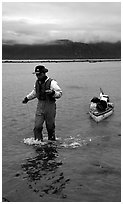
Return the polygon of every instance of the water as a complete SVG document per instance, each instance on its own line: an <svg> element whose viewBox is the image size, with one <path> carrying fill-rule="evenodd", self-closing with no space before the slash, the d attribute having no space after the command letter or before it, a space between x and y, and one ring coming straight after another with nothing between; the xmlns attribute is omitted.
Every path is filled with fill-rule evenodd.
<svg viewBox="0 0 123 204"><path fill-rule="evenodd" d="M2 132L2 141L3 175L2 179L3 189L3 201L20 202L41 202L45 201L50 202L56 201L61 202L115 202L120 202L120 181L121 153L120 149L121 135L121 89L121 77L121 66L120 62L82 63L71 62L67 63L44 63L49 70L48 76L56 79L63 92L62 98L57 100L56 133L57 141L52 144L48 144L40 146L31 146L24 144L23 140L27 138L32 138L33 134L34 118L37 100L30 101L27 105L22 104L22 99L32 90L36 77L31 74L34 69L35 63L24 64L24 63L3 64L2 71L2 122L3 131ZM98 124L90 118L88 112L90 99L94 96L98 96L100 87L109 95L111 100L115 106L114 114L110 117ZM46 142L47 140L47 133L44 125L44 136Z"/></svg>

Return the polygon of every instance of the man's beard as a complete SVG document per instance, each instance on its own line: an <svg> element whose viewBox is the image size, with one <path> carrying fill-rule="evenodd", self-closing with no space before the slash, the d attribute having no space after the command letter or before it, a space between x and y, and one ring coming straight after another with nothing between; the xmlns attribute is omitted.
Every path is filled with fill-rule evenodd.
<svg viewBox="0 0 123 204"><path fill-rule="evenodd" d="M42 76L42 79L37 79L43 84L47 78L46 74L43 78Z"/></svg>

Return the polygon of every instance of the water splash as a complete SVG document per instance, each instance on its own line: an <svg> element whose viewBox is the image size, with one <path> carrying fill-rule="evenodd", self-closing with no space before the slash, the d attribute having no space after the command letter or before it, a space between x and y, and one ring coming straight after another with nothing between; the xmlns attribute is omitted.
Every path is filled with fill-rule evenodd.
<svg viewBox="0 0 123 204"><path fill-rule="evenodd" d="M66 148L76 148L80 147L84 145L88 145L88 143L89 143L93 140L90 138L82 138L82 136L78 134L79 135L74 136L70 136L67 138L62 140L61 138L56 138L56 141L52 142L53 144L54 142L57 143L58 146ZM41 141L36 140L32 137L30 138L24 138L23 142L28 145L32 145L36 146L40 145L38 146L43 146L51 142L52 141L48 141L46 136L45 138L44 136L44 140L43 142Z"/></svg>
<svg viewBox="0 0 123 204"><path fill-rule="evenodd" d="M41 145L39 144L44 145L47 143L45 142L39 141L37 138L36 140L32 137L30 138L24 138L23 142L28 145Z"/></svg>
<svg viewBox="0 0 123 204"><path fill-rule="evenodd" d="M78 135L74 136L70 136L70 137L65 139L63 143L61 145L62 147L69 148L76 148L80 147L84 145L89 145L87 144L91 142L91 138L89 138L83 139L79 133Z"/></svg>

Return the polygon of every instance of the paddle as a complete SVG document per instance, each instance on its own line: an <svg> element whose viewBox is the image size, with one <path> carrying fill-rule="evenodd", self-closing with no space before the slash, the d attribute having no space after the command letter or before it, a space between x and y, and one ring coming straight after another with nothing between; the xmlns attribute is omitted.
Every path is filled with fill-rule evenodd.
<svg viewBox="0 0 123 204"><path fill-rule="evenodd" d="M103 90L101 89L103 88L100 88L100 92L103 94L104 94Z"/></svg>

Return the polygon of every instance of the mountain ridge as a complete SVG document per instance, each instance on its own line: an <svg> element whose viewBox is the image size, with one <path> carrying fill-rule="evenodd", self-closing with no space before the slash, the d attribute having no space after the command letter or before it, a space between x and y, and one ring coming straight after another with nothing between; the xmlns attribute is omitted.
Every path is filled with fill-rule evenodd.
<svg viewBox="0 0 123 204"><path fill-rule="evenodd" d="M112 59L121 58L121 42L119 41L115 43L106 42L86 43L79 42L75 42L65 39L59 39L61 40L52 41L45 44L36 44L32 45L20 44L3 44L2 47L2 60L7 59L17 60L18 59L28 59L32 60L41 59L85 59L89 58L92 59L97 58L108 59L106 58Z"/></svg>

